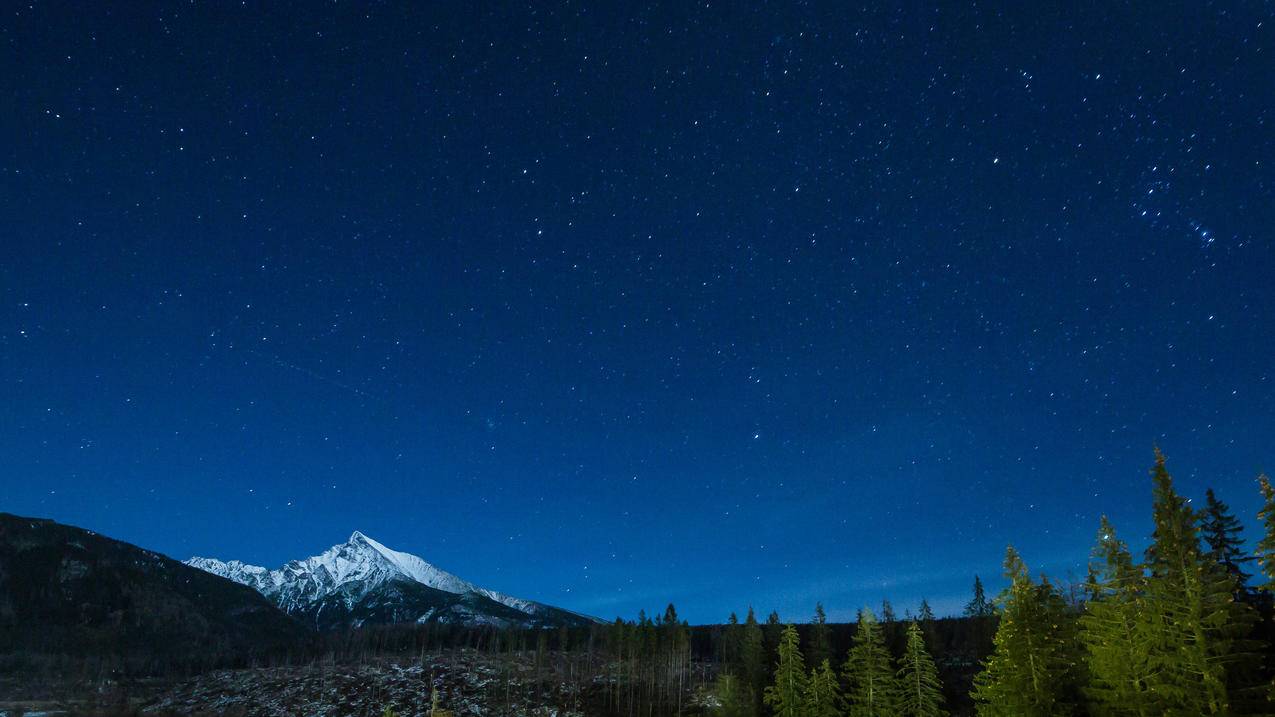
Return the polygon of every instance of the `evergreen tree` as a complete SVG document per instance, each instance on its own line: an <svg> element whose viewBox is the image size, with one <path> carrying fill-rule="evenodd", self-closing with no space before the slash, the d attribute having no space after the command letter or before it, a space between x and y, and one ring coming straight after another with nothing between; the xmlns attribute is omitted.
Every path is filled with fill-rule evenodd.
<svg viewBox="0 0 1275 717"><path fill-rule="evenodd" d="M888 599L883 599L882 604L881 623L884 625L892 624L896 620L896 616L893 607Z"/></svg>
<svg viewBox="0 0 1275 717"><path fill-rule="evenodd" d="M742 633L743 629L735 612L731 611L722 638L721 660L726 669L738 676L742 671L742 663L741 656L743 637Z"/></svg>
<svg viewBox="0 0 1275 717"><path fill-rule="evenodd" d="M1152 673L1148 658L1155 647L1150 644L1143 608L1146 583L1142 570L1134 564L1126 544L1118 538L1108 519L1103 515L1090 567L1090 599L1081 618L1081 640L1085 647L1090 679L1086 692L1093 704L1093 711L1097 717L1151 717L1160 713L1154 694L1150 692Z"/></svg>
<svg viewBox="0 0 1275 717"><path fill-rule="evenodd" d="M923 598L920 605L918 615L918 620L923 623L928 622L932 622L936 619L932 609L927 600Z"/></svg>
<svg viewBox="0 0 1275 717"><path fill-rule="evenodd" d="M768 658L773 660L777 655L778 646L784 626L780 623L780 617L777 612L772 610L768 616L763 629Z"/></svg>
<svg viewBox="0 0 1275 717"><path fill-rule="evenodd" d="M1242 524L1230 511L1229 506L1217 499L1212 488L1206 490L1206 505L1202 515L1200 527L1202 537L1207 547L1206 557L1222 566L1231 577L1235 584L1237 594L1243 591L1250 576L1243 568L1254 559L1244 554L1242 547L1245 541L1241 536Z"/></svg>
<svg viewBox="0 0 1275 717"><path fill-rule="evenodd" d="M935 615L927 600L923 598L918 611L917 621L920 625L928 645L932 647L938 645L939 636L937 628Z"/></svg>
<svg viewBox="0 0 1275 717"><path fill-rule="evenodd" d="M908 625L906 649L900 661L900 668L896 676L899 693L899 716L904 717L943 717L948 714L943 708L942 686L939 680L935 664L925 645L921 628L915 621Z"/></svg>
<svg viewBox="0 0 1275 717"><path fill-rule="evenodd" d="M853 644L842 672L848 688L846 695L849 703L849 717L884 717L897 715L897 692L892 660L881 629L871 609L862 609L860 613Z"/></svg>
<svg viewBox="0 0 1275 717"><path fill-rule="evenodd" d="M1263 534L1257 545L1256 553L1259 566L1264 580L1260 587L1268 591L1275 590L1275 490L1266 474L1261 474L1258 478L1259 485L1263 499L1263 507L1258 511L1258 516L1262 523Z"/></svg>
<svg viewBox="0 0 1275 717"><path fill-rule="evenodd" d="M714 711L721 717L752 717L756 714L754 699L747 688L733 673L727 672L718 677L714 691L717 698L718 708Z"/></svg>
<svg viewBox="0 0 1275 717"><path fill-rule="evenodd" d="M837 677L830 664L829 660L825 659L812 671L806 686L804 710L804 717L843 717L845 701L842 695Z"/></svg>
<svg viewBox="0 0 1275 717"><path fill-rule="evenodd" d="M766 660L762 630L758 623L754 610L750 605L743 627L741 653L742 677L753 699L754 709L758 706L765 682L766 668Z"/></svg>
<svg viewBox="0 0 1275 717"><path fill-rule="evenodd" d="M811 623L811 637L808 655L810 663L815 666L820 665L823 661L831 658L830 638L826 615L822 603L817 603L814 616Z"/></svg>
<svg viewBox="0 0 1275 717"><path fill-rule="evenodd" d="M1006 550L1005 573L1011 583L1004 594L999 626L994 639L994 649L982 672L976 676L973 694L979 717L1056 717L1073 714L1078 675L1074 623L1062 597L1046 579L1039 584L1033 583L1023 562L1012 546Z"/></svg>
<svg viewBox="0 0 1275 717"><path fill-rule="evenodd" d="M807 679L804 662L799 646L800 638L795 626L789 625L782 630L778 647L778 660L772 685L766 688L764 695L764 703L771 707L774 717L803 717L806 693Z"/></svg>
<svg viewBox="0 0 1275 717"><path fill-rule="evenodd" d="M984 587L979 576L975 574L973 589L974 596L964 609L965 616L979 618L991 616L995 614L995 608L991 602L986 598Z"/></svg>
<svg viewBox="0 0 1275 717"><path fill-rule="evenodd" d="M1148 621L1149 667L1154 675L1148 687L1160 698L1161 715L1223 715L1231 713L1233 697L1230 685L1249 663L1242 640L1255 620L1250 607L1234 600L1234 580L1221 566L1202 555L1195 511L1175 489L1162 454L1157 450L1153 471L1155 532L1147 553L1151 575L1146 584L1144 615Z"/></svg>

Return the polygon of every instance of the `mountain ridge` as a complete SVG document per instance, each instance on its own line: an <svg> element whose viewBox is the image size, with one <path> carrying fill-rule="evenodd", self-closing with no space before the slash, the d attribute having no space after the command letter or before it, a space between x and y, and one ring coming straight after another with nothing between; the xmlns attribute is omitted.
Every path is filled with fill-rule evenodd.
<svg viewBox="0 0 1275 717"><path fill-rule="evenodd" d="M0 513L0 654L21 653L29 661L72 655L79 657L111 655L130 665L148 668L160 657L178 664L210 664L280 654L304 648L315 634L253 590L185 565L162 554L84 529L46 519Z"/></svg>
<svg viewBox="0 0 1275 717"><path fill-rule="evenodd" d="M290 561L275 570L238 561L192 556L185 564L254 588L285 612L320 629L339 629L370 624L404 622L536 627L574 626L601 623L596 618L477 586L410 553L393 550L356 529L345 543L334 545L316 556Z"/></svg>

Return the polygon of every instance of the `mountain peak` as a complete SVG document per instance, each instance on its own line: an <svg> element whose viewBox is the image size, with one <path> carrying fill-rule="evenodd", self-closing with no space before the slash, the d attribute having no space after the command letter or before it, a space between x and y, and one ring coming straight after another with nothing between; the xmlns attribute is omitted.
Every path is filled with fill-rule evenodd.
<svg viewBox="0 0 1275 717"><path fill-rule="evenodd" d="M349 624L356 624L364 618L354 618L361 610L393 608L380 619L396 621L449 621L532 625L589 624L593 619L543 604L481 588L435 566L414 555L392 549L356 530L345 544L335 545L317 556L291 561L275 571L231 561L192 558L187 564L253 587L290 614L305 615L317 621L337 621L330 624L337 627L342 615L349 617ZM430 602L429 608L395 602L412 599ZM404 597L403 585L417 585ZM387 589L396 597L385 599ZM436 612L446 607L446 613Z"/></svg>

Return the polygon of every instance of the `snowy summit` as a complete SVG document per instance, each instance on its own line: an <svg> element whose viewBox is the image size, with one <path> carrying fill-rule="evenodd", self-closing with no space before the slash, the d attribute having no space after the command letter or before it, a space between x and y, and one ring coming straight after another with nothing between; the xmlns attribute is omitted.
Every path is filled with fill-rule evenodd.
<svg viewBox="0 0 1275 717"><path fill-rule="evenodd" d="M482 588L440 569L415 555L394 550L356 530L347 542L333 546L317 556L295 560L273 570L240 562L195 556L184 563L251 587L275 602L282 610L321 629L335 629L373 623L432 622L469 625L532 626L587 625L596 620L576 613Z"/></svg>

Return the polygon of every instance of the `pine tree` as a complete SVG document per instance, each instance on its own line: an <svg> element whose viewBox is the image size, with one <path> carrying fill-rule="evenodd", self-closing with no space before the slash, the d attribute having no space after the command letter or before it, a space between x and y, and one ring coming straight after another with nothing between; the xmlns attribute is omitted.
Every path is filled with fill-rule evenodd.
<svg viewBox="0 0 1275 717"><path fill-rule="evenodd" d="M888 599L883 599L882 604L881 623L884 625L892 624L896 620L896 616L893 607Z"/></svg>
<svg viewBox="0 0 1275 717"><path fill-rule="evenodd" d="M830 640L827 619L822 603L817 603L814 616L811 623L811 636L810 645L807 651L810 663L817 666L825 660L829 660L831 656Z"/></svg>
<svg viewBox="0 0 1275 717"><path fill-rule="evenodd" d="M995 608L991 602L986 598L984 587L979 576L975 574L973 589L974 596L964 609L965 616L978 618L989 617L995 614Z"/></svg>
<svg viewBox="0 0 1275 717"><path fill-rule="evenodd" d="M917 621L920 625L927 643L932 646L937 646L939 637L935 615L927 599L922 598L918 612Z"/></svg>
<svg viewBox="0 0 1275 717"><path fill-rule="evenodd" d="M727 672L718 677L714 690L718 705L716 712L721 717L752 717L756 714L754 700L748 689L734 674Z"/></svg>
<svg viewBox="0 0 1275 717"><path fill-rule="evenodd" d="M732 610L722 635L721 661L728 671L734 672L737 676L740 672L742 665L741 657L742 643L742 627L736 614Z"/></svg>
<svg viewBox="0 0 1275 717"><path fill-rule="evenodd" d="M807 679L804 662L799 646L800 638L795 626L789 625L782 630L778 647L778 660L772 685L766 688L764 695L764 703L771 707L774 717L803 717Z"/></svg>
<svg viewBox="0 0 1275 717"><path fill-rule="evenodd" d="M1119 539L1107 518L1103 515L1090 567L1090 599L1081 618L1081 640L1085 647L1090 681L1085 691L1092 701L1093 712L1099 717L1149 717L1160 714L1154 695L1149 691L1152 675L1148 657L1155 648L1149 642L1143 614L1146 580L1141 569L1135 565L1126 544Z"/></svg>
<svg viewBox="0 0 1275 717"><path fill-rule="evenodd" d="M1148 620L1149 666L1154 675L1148 688L1160 698L1161 715L1223 715L1231 713L1233 697L1229 685L1249 662L1242 639L1255 620L1250 607L1234 600L1234 580L1221 566L1201 555L1197 516L1187 500L1176 492L1162 454L1157 450L1153 471L1155 532L1147 554L1151 574L1146 586L1144 615Z"/></svg>
<svg viewBox="0 0 1275 717"><path fill-rule="evenodd" d="M1237 595L1242 592L1251 575L1244 571L1245 565L1254 559L1244 554L1242 547L1245 541L1241 536L1242 524L1230 511L1229 506L1217 499L1211 487L1206 492L1206 506L1202 515L1200 527L1203 540L1208 547L1206 557L1221 565L1234 580Z"/></svg>
<svg viewBox="0 0 1275 717"><path fill-rule="evenodd" d="M938 677L935 664L925 645L921 628L915 621L908 625L906 649L900 661L900 668L896 676L899 692L899 714L903 717L943 717L948 714L943 708L942 687Z"/></svg>
<svg viewBox="0 0 1275 717"><path fill-rule="evenodd" d="M936 619L932 609L927 600L923 598L920 605L918 615L918 620L923 623L928 622L932 622Z"/></svg>
<svg viewBox="0 0 1275 717"><path fill-rule="evenodd" d="M1265 579L1260 587L1268 591L1275 590L1275 490L1266 474L1261 474L1258 478L1259 485L1263 499L1263 506L1257 514L1263 525L1263 534L1257 544L1256 554L1260 570Z"/></svg>
<svg viewBox="0 0 1275 717"><path fill-rule="evenodd" d="M811 672L805 691L804 717L842 717L845 704L836 675L831 666L829 660L825 659Z"/></svg>
<svg viewBox="0 0 1275 717"><path fill-rule="evenodd" d="M758 623L754 610L750 605L743 628L741 652L742 678L753 700L754 708L758 707L766 678L766 660L762 630Z"/></svg>
<svg viewBox="0 0 1275 717"><path fill-rule="evenodd" d="M999 627L994 638L994 649L982 672L976 676L973 695L979 717L1056 717L1071 714L1074 710L1079 658L1076 649L1074 622L1062 597L1046 579L1037 584L1032 581L1022 560L1012 546L1006 550L1005 573L1010 583L1004 595Z"/></svg>
<svg viewBox="0 0 1275 717"><path fill-rule="evenodd" d="M843 669L843 675L848 686L847 695L850 717L884 717L897 715L897 687L891 657L880 626L874 613L869 609L862 609L860 613L854 642Z"/></svg>

